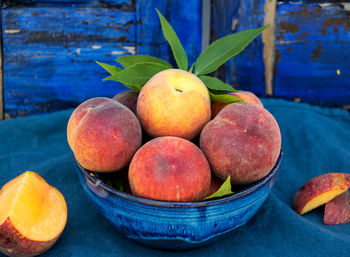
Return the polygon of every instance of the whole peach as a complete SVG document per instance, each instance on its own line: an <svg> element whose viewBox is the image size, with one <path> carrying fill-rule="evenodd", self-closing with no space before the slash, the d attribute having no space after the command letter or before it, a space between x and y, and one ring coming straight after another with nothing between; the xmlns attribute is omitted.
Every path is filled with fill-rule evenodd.
<svg viewBox="0 0 350 257"><path fill-rule="evenodd" d="M248 184L258 180L266 175L273 167L279 155L281 147L281 136L278 124L274 118L265 108L260 105L243 102L228 105L220 111L218 115L203 128L200 137L200 147L206 156L215 175L224 181L230 174L232 185Z"/></svg>
<svg viewBox="0 0 350 257"><path fill-rule="evenodd" d="M89 170L100 172L110 172L118 170L126 166L130 161L134 154L141 145L142 137L140 124L137 118L127 107L116 101L108 98L101 97L97 97L88 100L79 105L72 114L67 125L67 136L68 142L76 158L80 165Z"/></svg>
<svg viewBox="0 0 350 257"><path fill-rule="evenodd" d="M130 164L129 171L129 180L132 193L137 196L158 200L173 201L197 201L206 197L209 191L211 180L211 172L208 162L200 149L195 145L189 141L178 137L159 137L150 141L144 145L137 151Z"/></svg>
<svg viewBox="0 0 350 257"><path fill-rule="evenodd" d="M124 91L122 92L117 94L112 98L115 100L119 102L129 108L135 115L137 114L136 109L137 104L138 92L132 91Z"/></svg>
<svg viewBox="0 0 350 257"><path fill-rule="evenodd" d="M245 102L247 102L261 105L262 106L263 106L262 102L260 100L256 95L251 92L247 91L234 91L236 92L231 92L228 94L236 96L240 98ZM227 103L215 102L211 102L211 119L213 119L224 107L228 105Z"/></svg>
<svg viewBox="0 0 350 257"><path fill-rule="evenodd" d="M203 127L210 119L211 112L210 109L210 99L208 91L206 87L198 77L191 73L186 71L175 69L169 69L158 73L149 80L140 91L137 104L137 114L143 127L147 133L153 137L162 136L175 136L187 139L191 139L198 135Z"/></svg>

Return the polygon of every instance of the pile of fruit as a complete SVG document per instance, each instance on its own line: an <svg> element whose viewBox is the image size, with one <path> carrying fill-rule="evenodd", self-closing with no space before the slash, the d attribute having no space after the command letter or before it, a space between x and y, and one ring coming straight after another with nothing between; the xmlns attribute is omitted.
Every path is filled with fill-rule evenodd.
<svg viewBox="0 0 350 257"><path fill-rule="evenodd" d="M277 123L274 118L264 107L254 94L247 92L232 92L246 101L225 104L210 101L208 89L199 78L190 72L176 69L168 69L154 75L142 88L139 94L131 91L122 92L112 99L101 97L89 99L76 108L69 120L67 128L68 141L78 163L87 170L106 173L111 172L122 172L127 169L131 192L137 196L151 199L171 201L198 201L205 198L222 184L210 181L215 175L215 181L225 181L229 176L232 185L245 185L256 181L267 175L274 165L280 153L281 143L281 134ZM214 189L210 190L211 184Z"/></svg>
<svg viewBox="0 0 350 257"><path fill-rule="evenodd" d="M111 74L105 80L117 81L133 90L123 92L112 99L101 97L92 98L79 105L72 114L68 122L67 133L68 142L78 163L87 170L102 173L125 174L118 177L127 178L125 182L109 184L121 184L124 190L137 196L151 199L169 201L199 201L208 198L219 189L222 184L227 187L222 194L215 193L215 198L232 192L231 185L245 185L250 184L266 176L276 163L281 149L281 134L277 123L255 95L249 92L237 91L229 85L216 78L209 75L229 59L240 52L257 36L264 30L267 26L226 36L214 42L201 53L193 65L188 70L188 62L186 54L175 32L163 16L158 12L164 35L172 49L178 68L156 57L142 55L122 56L116 60L124 69L104 63L96 62Z"/></svg>

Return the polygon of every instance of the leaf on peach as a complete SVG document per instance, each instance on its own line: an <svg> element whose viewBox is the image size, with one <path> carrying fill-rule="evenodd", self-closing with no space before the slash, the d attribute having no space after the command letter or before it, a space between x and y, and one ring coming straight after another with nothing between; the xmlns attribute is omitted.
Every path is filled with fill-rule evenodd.
<svg viewBox="0 0 350 257"><path fill-rule="evenodd" d="M214 91L213 90L209 90L209 93L211 101L213 102L230 103L242 101L244 100L236 96L224 93L220 93L218 94Z"/></svg>
<svg viewBox="0 0 350 257"><path fill-rule="evenodd" d="M176 62L179 68L187 71L188 65L188 61L187 56L183 47L177 35L172 27L165 18L159 11L160 10L156 9L157 12L160 20L163 33L165 38L168 42L171 48Z"/></svg>
<svg viewBox="0 0 350 257"><path fill-rule="evenodd" d="M156 57L145 55L123 55L125 56L121 56L116 59L116 62L120 63L125 69L136 64L148 62L146 63L154 63L161 64L168 67L168 68L172 68L172 65L165 61Z"/></svg>
<svg viewBox="0 0 350 257"><path fill-rule="evenodd" d="M121 71L122 71L122 69L115 66L104 63L98 61L94 61L109 73L111 74L115 74Z"/></svg>
<svg viewBox="0 0 350 257"><path fill-rule="evenodd" d="M231 58L239 53L244 50L246 46L260 34L265 29L270 25L267 25L259 28L247 30L225 36L215 41L211 44L202 52L198 58L195 63L195 72L196 76L208 74L214 71Z"/></svg>
<svg viewBox="0 0 350 257"><path fill-rule="evenodd" d="M139 92L144 84L153 76L157 73L164 70L169 69L169 67L165 65L157 63L144 62L142 63L138 63L134 65L130 66L124 70L123 70L104 79L104 81L108 80L120 82L131 89L135 91Z"/></svg>
<svg viewBox="0 0 350 257"><path fill-rule="evenodd" d="M231 184L231 179L229 175L228 177L217 191L211 195L203 199L204 200L208 200L216 198L219 198L224 196L233 194Z"/></svg>
<svg viewBox="0 0 350 257"><path fill-rule="evenodd" d="M215 77L207 76L199 76L199 77L204 84L205 84L208 89L210 89L218 91L238 91L236 90L228 84L223 82L219 79Z"/></svg>

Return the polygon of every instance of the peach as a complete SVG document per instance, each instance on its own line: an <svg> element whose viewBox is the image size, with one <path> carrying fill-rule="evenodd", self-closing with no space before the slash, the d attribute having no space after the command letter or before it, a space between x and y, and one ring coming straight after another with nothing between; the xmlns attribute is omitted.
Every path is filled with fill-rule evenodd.
<svg viewBox="0 0 350 257"><path fill-rule="evenodd" d="M198 135L203 127L210 119L211 112L210 109L210 99L208 91L206 87L198 77L191 73L186 71L175 69L169 69L158 73L149 80L140 91L137 104L137 114L143 127L147 133L153 137L162 136L174 136L188 139L192 139Z"/></svg>
<svg viewBox="0 0 350 257"><path fill-rule="evenodd" d="M137 151L130 164L129 171L129 181L132 193L137 196L151 199L169 201L197 201L206 197L209 191L211 178L211 173L209 165L202 151L195 145L189 141L178 137L158 137L150 141L144 145Z"/></svg>
<svg viewBox="0 0 350 257"><path fill-rule="evenodd" d="M228 105L220 111L218 115L204 127L200 135L200 147L206 156L213 172L217 176L224 181L230 174L232 185L242 185L251 183L260 179L269 173L275 164L280 153L281 147L281 136L278 124L274 118L265 108L260 105L243 102L239 102Z"/></svg>
<svg viewBox="0 0 350 257"><path fill-rule="evenodd" d="M67 125L67 136L68 142L73 152L75 157L81 166L89 170L99 172L110 172L119 170L128 165L137 149L140 147L142 139L141 127L137 118L127 107L116 101L108 98L101 97L97 97L88 100L79 105L72 114Z"/></svg>
<svg viewBox="0 0 350 257"><path fill-rule="evenodd" d="M236 92L231 92L228 94L236 96L240 98L245 102L247 102L261 105L262 107L263 105L262 103L256 95L251 92L247 91L234 91ZM213 119L224 107L228 105L227 103L215 102L211 102L211 119Z"/></svg>
<svg viewBox="0 0 350 257"><path fill-rule="evenodd" d="M209 196L215 193L216 192L217 192L224 182L224 181L221 180L216 176L212 174L211 179L210 189L208 195L206 196Z"/></svg>
<svg viewBox="0 0 350 257"><path fill-rule="evenodd" d="M0 192L0 252L9 256L36 256L46 251L57 241L64 229L67 219L67 207L66 202L62 194L55 188L49 185L41 176L34 172L27 171L4 185Z"/></svg>
<svg viewBox="0 0 350 257"><path fill-rule="evenodd" d="M137 104L138 92L132 91L124 91L122 92L117 94L112 98L115 100L119 102L129 108L135 115L137 114L136 109Z"/></svg>
<svg viewBox="0 0 350 257"><path fill-rule="evenodd" d="M344 224L350 222L350 192L348 191L347 191L339 195L332 200L326 203L325 207L323 223L331 225L332 224Z"/></svg>
<svg viewBox="0 0 350 257"><path fill-rule="evenodd" d="M326 173L312 178L308 181L298 190L294 196L293 201L293 208L300 216L326 203L341 194L348 190L350 186L350 178L349 174L341 173Z"/></svg>

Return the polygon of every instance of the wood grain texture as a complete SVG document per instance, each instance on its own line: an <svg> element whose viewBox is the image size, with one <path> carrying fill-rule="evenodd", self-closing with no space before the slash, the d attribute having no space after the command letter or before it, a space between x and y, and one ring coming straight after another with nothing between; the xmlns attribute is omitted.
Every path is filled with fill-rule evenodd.
<svg viewBox="0 0 350 257"><path fill-rule="evenodd" d="M106 96L110 97L124 89L121 84L114 82L102 82L103 78L108 74L93 61L97 60L111 64L120 55L135 53L135 39L136 32L134 11L122 11L116 8L61 7L3 8L3 22L4 94L5 112L10 116L26 115L46 112L73 107L89 98L97 96Z"/></svg>
<svg viewBox="0 0 350 257"><path fill-rule="evenodd" d="M325 5L315 4L300 5L285 3L279 3L277 7L276 50L276 66L274 82L274 90L275 96L325 106L331 106L338 107L350 104L350 64L349 60L350 52L350 21L348 12L343 9L342 5L338 4L329 4Z"/></svg>
<svg viewBox="0 0 350 257"><path fill-rule="evenodd" d="M253 29L264 25L265 14L264 10L265 0L247 1L234 0L234 1L223 0L212 1L212 7L211 40L213 41L226 35L237 32L249 29ZM265 95L265 69L263 57L263 47L262 37L258 36L245 50L222 66L214 75L232 85L237 89L246 90L253 92L259 95Z"/></svg>
<svg viewBox="0 0 350 257"><path fill-rule="evenodd" d="M4 109L3 92L3 71L2 54L2 27L0 27L0 62L0 120L3 120L4 118ZM0 10L0 21L1 23L2 14L2 10Z"/></svg>
<svg viewBox="0 0 350 257"><path fill-rule="evenodd" d="M136 0L137 32L137 53L152 55L171 62L176 68L176 64L173 58L171 50L163 35L157 13L156 14L155 8L157 8L164 16L172 26L177 34L185 50L189 60L189 67L194 62L201 52L202 36L202 1L194 0L181 1L161 0Z"/></svg>

